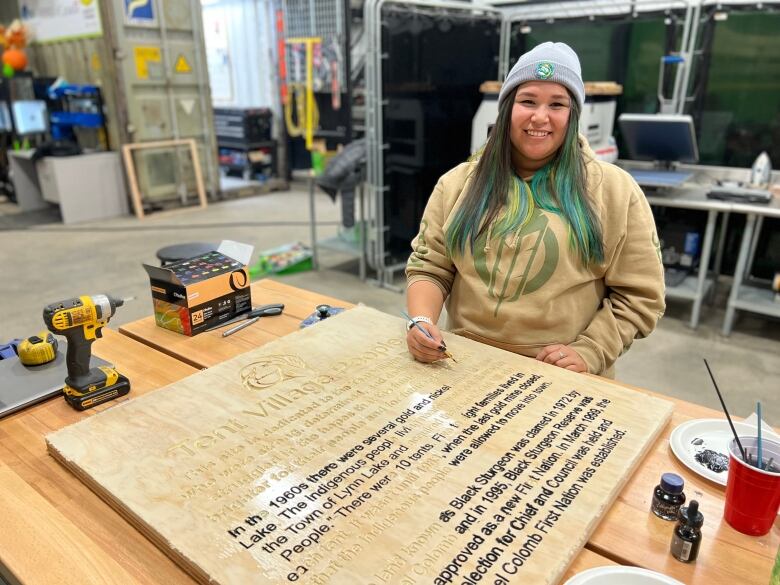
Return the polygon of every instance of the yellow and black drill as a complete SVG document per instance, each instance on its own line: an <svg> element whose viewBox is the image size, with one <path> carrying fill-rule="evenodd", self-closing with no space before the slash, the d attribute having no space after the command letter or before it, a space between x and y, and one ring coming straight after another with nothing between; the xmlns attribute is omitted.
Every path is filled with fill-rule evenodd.
<svg viewBox="0 0 780 585"><path fill-rule="evenodd" d="M128 378L120 374L112 366L102 366L90 369L91 346L95 339L102 337L102 329L124 301L116 299L103 294L68 299L44 307L43 318L50 332L67 337L66 363L68 375L65 380L64 393L66 401L77 410L85 410L103 402L126 395L131 390Z"/></svg>

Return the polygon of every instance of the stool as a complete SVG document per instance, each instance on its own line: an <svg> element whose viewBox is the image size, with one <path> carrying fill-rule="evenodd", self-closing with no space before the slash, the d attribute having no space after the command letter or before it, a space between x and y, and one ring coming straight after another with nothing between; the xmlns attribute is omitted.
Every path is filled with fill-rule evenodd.
<svg viewBox="0 0 780 585"><path fill-rule="evenodd" d="M158 250L156 254L161 263L161 267L173 263L218 250L218 245L211 243L195 242L189 243L177 244L164 247Z"/></svg>

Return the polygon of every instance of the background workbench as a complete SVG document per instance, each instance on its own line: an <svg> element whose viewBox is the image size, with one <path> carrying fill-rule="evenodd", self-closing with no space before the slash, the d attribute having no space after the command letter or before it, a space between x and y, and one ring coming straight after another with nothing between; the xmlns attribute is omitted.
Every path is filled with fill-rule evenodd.
<svg viewBox="0 0 780 585"><path fill-rule="evenodd" d="M285 307L282 315L262 318L252 325L223 339L222 334L229 326L189 337L157 326L153 315L121 326L119 332L197 368L206 368L236 356L298 329L302 320L314 313L317 305L326 304L336 307L350 308L352 304L330 297L287 285L268 279L264 279L251 284L251 297L253 306L277 303L283 303Z"/></svg>
<svg viewBox="0 0 780 585"><path fill-rule="evenodd" d="M745 283L751 269L764 218L780 218L780 200L776 196L768 204L744 203L707 198L708 187L694 186L667 190L646 196L651 206L685 209L708 213L701 251L698 274L687 276L681 284L666 289L666 297L692 301L690 326L695 329L698 325L702 305L706 297L713 292L719 278L724 251L726 233L730 216L734 214L746 215L746 224L742 236L722 330L724 336L730 336L738 309L780 318L780 303L774 302L772 291ZM712 275L708 274L718 215L722 218ZM658 235L663 239L663 232Z"/></svg>

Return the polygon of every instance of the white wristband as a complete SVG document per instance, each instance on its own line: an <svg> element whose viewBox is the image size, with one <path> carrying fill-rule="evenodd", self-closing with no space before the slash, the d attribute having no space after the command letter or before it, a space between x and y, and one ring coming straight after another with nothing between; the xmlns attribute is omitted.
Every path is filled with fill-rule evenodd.
<svg viewBox="0 0 780 585"><path fill-rule="evenodd" d="M424 322L428 324L433 325L432 321L429 317L423 316L413 316L407 323L407 330L410 330L416 323L420 322Z"/></svg>

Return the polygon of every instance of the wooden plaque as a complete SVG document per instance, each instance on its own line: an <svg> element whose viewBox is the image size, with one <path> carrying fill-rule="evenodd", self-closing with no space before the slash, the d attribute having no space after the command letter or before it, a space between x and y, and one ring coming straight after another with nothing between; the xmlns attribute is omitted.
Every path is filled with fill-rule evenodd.
<svg viewBox="0 0 780 585"><path fill-rule="evenodd" d="M201 372L165 388L117 406L46 437L50 452L202 583L415 584L556 583L671 414L670 403L455 336L446 336L449 351L459 360L426 365L415 363L406 350L403 320L361 306Z"/></svg>

